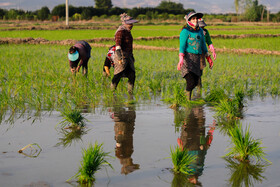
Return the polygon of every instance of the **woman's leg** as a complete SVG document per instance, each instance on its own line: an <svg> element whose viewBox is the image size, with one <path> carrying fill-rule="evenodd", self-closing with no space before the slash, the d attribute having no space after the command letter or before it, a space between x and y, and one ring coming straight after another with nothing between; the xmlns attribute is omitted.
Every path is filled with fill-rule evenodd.
<svg viewBox="0 0 280 187"><path fill-rule="evenodd" d="M133 92L136 75L135 77L135 71L133 71L130 67L128 71L130 72L127 73L128 79L128 92L131 93Z"/></svg>
<svg viewBox="0 0 280 187"><path fill-rule="evenodd" d="M191 72L189 72L184 78L186 79L186 83L187 83L186 87L187 95L187 99L191 100L191 98L192 90L198 85L199 79L200 77L195 74Z"/></svg>
<svg viewBox="0 0 280 187"><path fill-rule="evenodd" d="M123 72L119 73L115 75L114 76L112 80L111 87L112 90L115 90L116 89L119 82L122 76Z"/></svg>

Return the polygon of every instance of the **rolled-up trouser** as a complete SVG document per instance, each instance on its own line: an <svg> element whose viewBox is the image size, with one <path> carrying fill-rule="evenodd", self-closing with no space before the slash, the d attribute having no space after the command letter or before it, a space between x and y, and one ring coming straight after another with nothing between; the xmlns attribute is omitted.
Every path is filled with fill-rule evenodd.
<svg viewBox="0 0 280 187"><path fill-rule="evenodd" d="M135 71L133 71L131 67L128 65L123 71L115 75L114 76L112 80L112 83L115 87L116 88L119 82L122 77L127 77L128 79L128 84L130 84L133 88L134 84L136 75L135 77Z"/></svg>
<svg viewBox="0 0 280 187"><path fill-rule="evenodd" d="M192 91L198 84L200 77L201 76L198 76L194 73L192 72L187 73L184 77L186 80L187 85L186 87L186 91Z"/></svg>

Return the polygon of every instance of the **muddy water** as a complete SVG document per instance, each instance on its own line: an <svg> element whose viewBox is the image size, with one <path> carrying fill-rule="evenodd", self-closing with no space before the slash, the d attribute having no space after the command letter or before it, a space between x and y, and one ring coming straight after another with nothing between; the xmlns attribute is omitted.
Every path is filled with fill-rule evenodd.
<svg viewBox="0 0 280 187"><path fill-rule="evenodd" d="M95 186L182 186L189 183L185 177L175 176L171 173L172 163L170 157L170 146L180 145L185 147L198 156L197 162L193 166L195 173L189 180L203 186L229 186L233 184L239 184L243 181L238 174L243 172L237 170L234 164L230 164L221 157L226 153L226 149L229 145L229 139L217 126L213 129L214 112L207 106L182 109L176 112L161 102L130 107L122 106L108 108L106 111L98 110L94 113L83 113L88 120L87 127L84 131L74 134L55 128L62 119L59 112L42 112L33 123L34 118L27 115L15 119L13 123L2 121L0 128L0 145L1 149L0 156L0 186L10 187L19 186L78 186L75 182L70 184L65 182L77 172L82 155L81 150L96 141L103 144L104 150L111 153L109 154L115 157L109 160L114 168L103 168L97 172ZM258 169L253 164L247 168L254 168L241 175L251 179L251 186L280 186L279 177L280 155L280 100L268 98L264 100L256 99L247 102L247 106L244 112L244 119L241 120L243 125L249 125L254 138L261 138L268 158L274 164ZM19 154L18 150L31 143L36 143L42 148L41 152L32 152L28 149L25 153L29 155ZM259 180L252 179L253 174L257 175ZM6 119L10 116L7 112Z"/></svg>

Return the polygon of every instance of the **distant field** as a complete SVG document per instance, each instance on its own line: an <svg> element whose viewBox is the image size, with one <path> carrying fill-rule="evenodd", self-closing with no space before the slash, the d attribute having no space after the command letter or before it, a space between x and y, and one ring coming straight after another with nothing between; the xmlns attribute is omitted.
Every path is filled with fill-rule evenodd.
<svg viewBox="0 0 280 187"><path fill-rule="evenodd" d="M244 49L248 48L257 49L261 49L275 51L280 51L280 44L279 46L280 41L280 37L273 37L269 38L251 38L231 39L224 39L218 38L212 39L212 41L215 47L218 48L239 49ZM136 40L135 39L134 44L141 45L153 46L162 47L162 46L172 48L178 48L179 46L179 39L169 39L167 40L151 40L147 41L141 40ZM113 44L113 41L105 41L101 43L108 44Z"/></svg>
<svg viewBox="0 0 280 187"><path fill-rule="evenodd" d="M36 38L43 38L49 40L59 40L72 39L79 40L86 39L110 37L114 37L115 30L107 30L109 29L101 30L79 29L71 30L62 30L14 30L10 31L0 30L0 37L23 38L29 37ZM183 25L152 26L137 26L137 23L132 30L133 37L145 37L168 36L179 36L181 29ZM230 30L231 26L221 26L217 27L209 26L208 29L211 35L215 35L222 34L230 35L253 34L280 34L280 28L275 29L271 27L265 29L261 26L255 26L254 29L243 29L246 27L241 27L239 31L237 26L233 26L236 29ZM218 30L223 28L225 30ZM210 29L213 28L213 30Z"/></svg>

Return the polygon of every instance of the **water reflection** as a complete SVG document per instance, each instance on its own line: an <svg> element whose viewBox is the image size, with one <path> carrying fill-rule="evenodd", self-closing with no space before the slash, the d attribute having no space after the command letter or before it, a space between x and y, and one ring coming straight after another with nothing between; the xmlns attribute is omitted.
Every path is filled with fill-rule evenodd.
<svg viewBox="0 0 280 187"><path fill-rule="evenodd" d="M229 184L229 186L238 187L244 186L248 187L250 186L254 186L255 183L262 183L263 180L266 180L266 177L262 175L265 171L265 170L268 165L269 164L263 164L259 163L253 164L249 162L240 162L237 160L233 158L227 157L225 157L226 162L226 166L230 171L231 178L228 180Z"/></svg>
<svg viewBox="0 0 280 187"><path fill-rule="evenodd" d="M22 122L30 120L32 120L31 124L33 124L38 121L41 121L42 117L48 114L50 115L52 111L51 110L46 112L46 111L44 112L40 110L0 110L0 126L2 123L9 124L11 129L16 121L22 118L24 119Z"/></svg>
<svg viewBox="0 0 280 187"><path fill-rule="evenodd" d="M186 115L184 119L183 124L181 127L181 134L177 141L180 147L186 149L193 155L197 156L196 162L191 165L191 167L193 170L193 174L188 177L188 181L193 184L200 185L202 184L198 181L198 177L202 175L204 168L204 162L207 151L209 148L213 139L213 134L215 127L215 122L207 128L205 126L205 115L203 107L199 106L196 106L192 108L187 108L185 113Z"/></svg>
<svg viewBox="0 0 280 187"><path fill-rule="evenodd" d="M116 144L115 151L115 156L119 159L122 166L121 173L126 175L138 169L139 169L139 164L134 164L133 162L132 155L134 150L133 147L133 138L134 128L135 124L136 114L134 106L130 106L126 108L124 107L115 107L113 108L113 112L111 115L115 122L115 126L114 127Z"/></svg>
<svg viewBox="0 0 280 187"><path fill-rule="evenodd" d="M54 146L58 146L63 145L61 146L65 147L72 146L70 145L74 142L82 141L82 135L86 134L88 131L89 130L79 129L72 130L74 129L69 129L62 128L60 129L60 133L62 136L63 137L59 138L59 142Z"/></svg>

